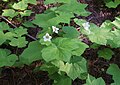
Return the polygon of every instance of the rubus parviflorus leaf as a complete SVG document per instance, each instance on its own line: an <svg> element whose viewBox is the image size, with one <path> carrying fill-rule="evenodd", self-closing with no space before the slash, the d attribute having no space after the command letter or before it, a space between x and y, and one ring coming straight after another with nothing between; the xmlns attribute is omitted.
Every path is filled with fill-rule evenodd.
<svg viewBox="0 0 120 85"><path fill-rule="evenodd" d="M17 35L15 33L11 32L7 32L6 34L5 32L5 36L7 40L11 40L15 37L17 37Z"/></svg>
<svg viewBox="0 0 120 85"><path fill-rule="evenodd" d="M86 16L90 14L90 13L85 10L85 9L87 6L87 4L82 4L78 2L76 1L78 0L73 0L75 1L71 0L70 3L65 3L67 4L62 5L59 7L58 7L57 11L66 12L71 13L75 14L73 13L78 14L84 16Z"/></svg>
<svg viewBox="0 0 120 85"><path fill-rule="evenodd" d="M51 42L55 43L44 48L43 49L41 52L42 52L42 56L44 60L48 62L54 60L54 59L61 60L68 62L69 62L72 55L77 55L77 57L79 53L79 57L80 55L80 54L84 52L84 51L88 46L87 45L82 43L79 39L75 39L63 38L57 38ZM80 50L77 49L82 48ZM77 52L79 51L80 53ZM82 49L82 52L81 50Z"/></svg>
<svg viewBox="0 0 120 85"><path fill-rule="evenodd" d="M58 68L54 65L50 63L45 63L41 65L41 66L37 68L36 67L34 71L40 71L38 70L44 71L46 71L50 74L48 75L54 75L54 73L58 72Z"/></svg>
<svg viewBox="0 0 120 85"><path fill-rule="evenodd" d="M89 46L84 43L80 42L77 38L74 42L76 42L77 45L78 43L78 48L73 50L72 53L72 55L80 56L84 53L85 49L89 47Z"/></svg>
<svg viewBox="0 0 120 85"><path fill-rule="evenodd" d="M57 3L55 2L60 3L70 3L72 1L70 0L45 0L44 4L45 3L46 4Z"/></svg>
<svg viewBox="0 0 120 85"><path fill-rule="evenodd" d="M46 27L55 26L59 23L55 21L49 21L53 18L56 17L55 13L54 12L50 12L46 14L38 14L35 16L35 20L31 21L34 22L32 23L38 25L40 27Z"/></svg>
<svg viewBox="0 0 120 85"><path fill-rule="evenodd" d="M26 16L30 16L32 12L31 10L26 10L23 12L19 12L21 16L21 17Z"/></svg>
<svg viewBox="0 0 120 85"><path fill-rule="evenodd" d="M70 18L74 17L73 14L69 13L61 12L54 13L56 12L48 12L50 13L38 14L35 16L35 20L31 21L34 22L32 23L38 25L40 27L46 28L58 25L60 23L68 23L69 25L70 21Z"/></svg>
<svg viewBox="0 0 120 85"><path fill-rule="evenodd" d="M109 30L102 28L93 28L95 29L91 29L91 32L88 36L92 43L93 42L97 44L104 45L108 44L107 43L107 40L112 40L113 39L112 34Z"/></svg>
<svg viewBox="0 0 120 85"><path fill-rule="evenodd" d="M32 4L36 4L37 3L36 0L24 0L20 1L18 3L14 3L12 7L17 10L23 10L27 9L28 5L28 3Z"/></svg>
<svg viewBox="0 0 120 85"><path fill-rule="evenodd" d="M9 30L9 25L4 22L0 22L0 30L2 31Z"/></svg>
<svg viewBox="0 0 120 85"><path fill-rule="evenodd" d="M0 49L0 67L7 66L13 66L16 61L17 59L18 61L18 57L14 54L11 54L11 52L9 50L5 49Z"/></svg>
<svg viewBox="0 0 120 85"><path fill-rule="evenodd" d="M25 3L34 4L36 5L37 3L37 1L35 0L23 0Z"/></svg>
<svg viewBox="0 0 120 85"><path fill-rule="evenodd" d="M87 36L91 42L93 42L99 45L106 45L108 40L113 40L113 34L110 30L112 29L108 28L112 26L111 25L107 25L110 23L108 23L106 26L104 22L101 26L102 27L99 27L94 24L87 22L88 23L89 23L87 28L87 26L85 27L82 25L86 22L83 20L76 20L78 19L75 20L77 24L81 26L81 29L80 29L82 33L82 34L87 35Z"/></svg>
<svg viewBox="0 0 120 85"><path fill-rule="evenodd" d="M27 34L27 29L26 29L22 27L18 27L20 28L16 28L11 31L12 32L7 32L6 35L7 37L6 38L11 41L8 43L12 46L16 46L20 48L25 47L28 42L27 40L26 42L26 39L23 35Z"/></svg>
<svg viewBox="0 0 120 85"><path fill-rule="evenodd" d="M72 84L72 80L68 77L64 77L60 78L57 82L56 80L53 85L71 85Z"/></svg>
<svg viewBox="0 0 120 85"><path fill-rule="evenodd" d="M28 42L29 41L26 41L25 37L19 37L17 38L13 38L9 44L12 46L17 46L19 48L25 47Z"/></svg>
<svg viewBox="0 0 120 85"><path fill-rule="evenodd" d="M11 41L10 42L9 44L13 46L23 47L26 46L27 42L25 39L25 37L21 37L26 34L27 34L27 29L23 29L23 27L16 28L14 29L10 29L8 25L3 22L1 24L0 22L0 27L2 31L0 31L1 36L0 37L0 44L2 44L7 40ZM5 30L9 31L5 33L2 32ZM3 24L3 28L2 26Z"/></svg>
<svg viewBox="0 0 120 85"><path fill-rule="evenodd" d="M90 75L89 74L86 80L86 83L83 85L106 85L105 82L101 77L96 79L97 78L95 78Z"/></svg>
<svg viewBox="0 0 120 85"><path fill-rule="evenodd" d="M29 32L27 32L27 29L26 29L21 26L19 28L15 28L13 31L16 35L17 37L21 37Z"/></svg>
<svg viewBox="0 0 120 85"><path fill-rule="evenodd" d="M75 17L74 21L77 25L82 26L82 24L86 22L86 20L80 19L76 19Z"/></svg>
<svg viewBox="0 0 120 85"><path fill-rule="evenodd" d="M29 27L30 28L31 27L35 28L35 27L32 22L27 21L22 24L22 25L28 28Z"/></svg>
<svg viewBox="0 0 120 85"><path fill-rule="evenodd" d="M0 31L0 45L1 45L6 41L6 37L4 33L2 32L4 31Z"/></svg>
<svg viewBox="0 0 120 85"><path fill-rule="evenodd" d="M7 16L11 18L12 18L18 15L18 12L14 12L16 11L12 9L6 9L4 10L3 11L2 16Z"/></svg>
<svg viewBox="0 0 120 85"><path fill-rule="evenodd" d="M110 0L112 1L106 2L106 6L109 8L116 8L120 3L120 1L118 0L113 0L115 1Z"/></svg>
<svg viewBox="0 0 120 85"><path fill-rule="evenodd" d="M98 56L103 58L109 60L113 57L112 56L114 53L111 49L107 48L103 49L98 51Z"/></svg>
<svg viewBox="0 0 120 85"><path fill-rule="evenodd" d="M90 48L97 49L101 46L95 43L94 43L90 45Z"/></svg>
<svg viewBox="0 0 120 85"><path fill-rule="evenodd" d="M2 45L8 38L9 37L5 34L8 32L4 33L4 31L6 31L10 30L9 25L8 25L4 22L0 22L0 45Z"/></svg>
<svg viewBox="0 0 120 85"><path fill-rule="evenodd" d="M77 0L72 1L72 0L69 2L71 3L67 3L62 5L58 7L54 10L49 9L44 12L46 13L36 15L35 20L33 20L33 23L39 26L40 27L47 28L48 27L55 26L60 23L65 23L69 24L70 23L70 19L74 17L74 13L78 13L80 15L84 15L85 17L85 14L90 14L84 10L86 9L83 9L88 5L78 3Z"/></svg>
<svg viewBox="0 0 120 85"><path fill-rule="evenodd" d="M52 64L59 68L59 71L64 72L68 75L66 76L68 76L73 80L77 79L75 78L85 79L87 76L87 69L86 64L86 60L80 56L78 59L76 55L75 58L71 58L73 59L77 58L77 59L71 62L64 63L63 61L57 60L52 61ZM85 73L86 75L84 75Z"/></svg>
<svg viewBox="0 0 120 85"><path fill-rule="evenodd" d="M57 16L49 21L53 22L51 21L57 21L57 23L61 23L59 22L64 23L70 24L68 23L70 23L70 19L75 16L74 15L73 13L62 12L60 11L55 11L56 15Z"/></svg>
<svg viewBox="0 0 120 85"><path fill-rule="evenodd" d="M120 30L115 29L117 30L112 31L113 35L113 40L108 40L107 44L108 43L112 48L119 48L120 46L120 39L119 41L120 35Z"/></svg>
<svg viewBox="0 0 120 85"><path fill-rule="evenodd" d="M110 85L119 85L120 83L120 68L115 64L111 64L109 68L107 69L107 73L113 76L114 83Z"/></svg>
<svg viewBox="0 0 120 85"><path fill-rule="evenodd" d="M78 38L79 35L80 37L80 33L75 29L77 28L71 27L66 26L62 28L62 29L65 34L63 34L63 37L72 38Z"/></svg>
<svg viewBox="0 0 120 85"><path fill-rule="evenodd" d="M53 85L72 85L72 80L67 76L56 74L55 74L51 77L55 77L51 79L54 79L54 81Z"/></svg>
<svg viewBox="0 0 120 85"><path fill-rule="evenodd" d="M119 17L115 17L115 20L112 22L111 22L116 28L120 29L120 15Z"/></svg>
<svg viewBox="0 0 120 85"><path fill-rule="evenodd" d="M18 3L14 3L12 7L17 10L25 10L26 9L28 5L24 2L24 0L20 1Z"/></svg>
<svg viewBox="0 0 120 85"><path fill-rule="evenodd" d="M74 13L77 14L84 16L86 16L90 14L90 13L85 10L85 9L87 6L87 4L82 4L78 2L76 1L78 0L46 0L45 3L45 4L56 3L64 3L56 9L57 13L59 10L59 12L63 12L65 15L65 13L74 14Z"/></svg>
<svg viewBox="0 0 120 85"><path fill-rule="evenodd" d="M42 47L38 41L33 41L35 42L31 42L28 46L28 48L26 48L20 56L20 61L24 63L25 64L29 65L30 64L34 61L42 59L41 54L42 54L41 51L43 47L43 45ZM51 50L52 50L52 49L51 48Z"/></svg>

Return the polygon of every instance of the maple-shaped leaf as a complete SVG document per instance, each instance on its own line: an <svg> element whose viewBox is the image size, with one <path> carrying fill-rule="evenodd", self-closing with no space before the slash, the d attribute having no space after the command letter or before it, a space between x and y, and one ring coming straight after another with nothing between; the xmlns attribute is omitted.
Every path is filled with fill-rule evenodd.
<svg viewBox="0 0 120 85"><path fill-rule="evenodd" d="M111 64L107 71L107 73L112 75L113 77L114 83L111 85L119 85L120 83L120 78L119 80L120 75L120 71L119 67L115 64Z"/></svg>
<svg viewBox="0 0 120 85"><path fill-rule="evenodd" d="M33 41L35 42L31 42L28 46L28 48L26 48L20 56L20 61L24 63L29 65L30 64L34 61L42 59L41 55L42 53L41 54L42 47L38 41Z"/></svg>
<svg viewBox="0 0 120 85"><path fill-rule="evenodd" d="M18 60L18 58L15 54L11 54L11 52L9 50L5 49L0 49L0 67L6 66L10 66L15 65L13 64L17 61L15 60Z"/></svg>

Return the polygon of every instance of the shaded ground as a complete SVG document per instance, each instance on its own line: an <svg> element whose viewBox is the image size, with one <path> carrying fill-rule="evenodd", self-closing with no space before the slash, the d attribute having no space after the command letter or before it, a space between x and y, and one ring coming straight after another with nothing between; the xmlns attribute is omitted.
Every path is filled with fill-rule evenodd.
<svg viewBox="0 0 120 85"><path fill-rule="evenodd" d="M52 80L49 79L46 72L40 72L34 73L31 71L35 68L34 67L33 65L29 66L26 66L22 68L17 68L11 67L13 68L5 67L1 72L0 81L0 85L52 85ZM109 85L113 82L112 77L111 75L106 74L106 71L109 66L110 63L116 63L120 68L120 58L119 60L120 53L119 55L120 49L113 49L115 53L115 56L109 61L107 61L101 58L98 58L97 51L98 49L102 49L100 48L96 49L87 49L85 53L82 55L87 59L88 63L89 73L97 78L97 77L101 77L105 80L106 84L107 85ZM115 9L109 9L104 5L102 0L78 0L82 3L86 3L90 5L85 9L88 10L93 13L92 14L86 17L82 17L78 15L75 16L80 19L82 18L94 23L99 26L100 25L106 20L114 20L115 16L118 16L120 12L119 13L120 6L119 6ZM44 12L44 11L46 8L47 7L43 5L43 0L38 0L38 5L29 5L28 9L30 9L36 13L38 14ZM28 32L30 32L28 33L34 37L35 37L38 31L39 31L38 28L30 28ZM73 81L73 85L81 85L86 82L79 79L75 79L77 80ZM6 48L10 49L14 52L12 53L20 53L24 50L22 49L13 48L11 49L11 47L9 46ZM36 14L32 14L30 17L26 17L23 19L32 20L33 20L35 15ZM15 19L11 22L17 26L18 26L22 23L17 22ZM6 8L7 7L5 3L4 5L3 3L2 8ZM28 41L32 41L28 36L27 39ZM0 19L0 21L3 21L3 19ZM3 48L6 46L0 46ZM17 52L16 51L16 49L17 49ZM74 23L73 24L74 26ZM89 42L88 43L89 45Z"/></svg>

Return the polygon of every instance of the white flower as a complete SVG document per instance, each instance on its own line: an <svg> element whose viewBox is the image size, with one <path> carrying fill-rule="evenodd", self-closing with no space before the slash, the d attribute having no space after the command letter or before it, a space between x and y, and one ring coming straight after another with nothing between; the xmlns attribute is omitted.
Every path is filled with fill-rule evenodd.
<svg viewBox="0 0 120 85"><path fill-rule="evenodd" d="M83 26L85 30L89 30L90 26L89 22L85 22L87 23L83 23L82 26Z"/></svg>
<svg viewBox="0 0 120 85"><path fill-rule="evenodd" d="M51 41L52 38L47 32L45 36L43 36L44 41Z"/></svg>
<svg viewBox="0 0 120 85"><path fill-rule="evenodd" d="M89 22L85 22L87 23L83 23L82 25L86 31L88 31L90 34L90 28L89 30L90 26Z"/></svg>
<svg viewBox="0 0 120 85"><path fill-rule="evenodd" d="M58 33L59 30L60 29L54 26L52 26L53 32Z"/></svg>

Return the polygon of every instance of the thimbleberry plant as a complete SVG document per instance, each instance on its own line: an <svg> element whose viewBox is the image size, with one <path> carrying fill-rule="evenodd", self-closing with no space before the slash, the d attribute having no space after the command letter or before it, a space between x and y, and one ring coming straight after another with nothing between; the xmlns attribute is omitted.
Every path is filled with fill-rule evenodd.
<svg viewBox="0 0 120 85"><path fill-rule="evenodd" d="M100 26L98 26L90 22L83 19L79 19L74 15L78 15L86 17L91 14L90 12L86 11L87 4L84 4L80 3L76 0L46 0L44 1L44 5L47 9L42 13L36 13L28 7L33 6L35 6L39 3L35 0L20 0L14 1L6 0L2 0L1 3L4 3L8 5L0 11L2 11L0 17L1 17L0 28L0 67L22 67L25 65L30 65L36 61L40 61L42 64L35 67L33 71L44 71L48 72L48 75L51 80L53 80L53 85L72 85L72 81L73 81L78 78L79 79L87 81L83 84L86 85L105 85L105 81L102 77L96 78L89 74L88 62L85 57L85 51L92 48L97 50L98 57L105 59L106 61L110 61L115 54L113 50L114 49L118 49L120 46L120 16L116 17L114 21L106 21ZM111 85L119 85L119 82L120 70L117 64L113 63L111 63L106 71L106 73L111 74L114 81ZM115 8L120 4L120 0L111 1L113 0L105 0L105 4L110 8ZM29 32L32 27L34 32L35 28L39 29L36 34L35 36L30 34ZM21 49L24 50L20 53L13 52L13 48ZM84 38L88 40L91 44L88 44L84 42ZM71 22L74 22L78 27L71 25ZM18 22L19 24L14 25L14 22ZM103 47L104 45L104 49L98 49ZM29 20L29 17L33 18ZM114 26L114 31L113 29ZM93 56L88 56L91 57Z"/></svg>

